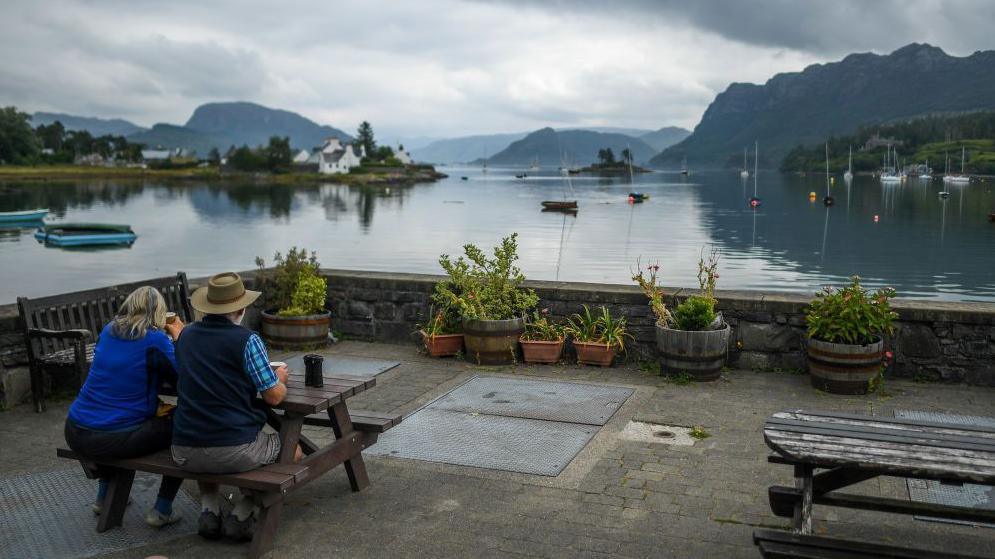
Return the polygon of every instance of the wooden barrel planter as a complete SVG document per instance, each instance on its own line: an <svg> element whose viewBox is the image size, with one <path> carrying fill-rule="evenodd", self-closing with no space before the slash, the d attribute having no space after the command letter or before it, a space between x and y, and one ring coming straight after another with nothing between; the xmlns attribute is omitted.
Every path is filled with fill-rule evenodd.
<svg viewBox="0 0 995 559"><path fill-rule="evenodd" d="M820 390L836 394L864 394L868 392L870 381L880 373L884 354L884 342L880 339L874 343L866 345L860 345L833 343L808 338L807 345L810 377L812 386Z"/></svg>
<svg viewBox="0 0 995 559"><path fill-rule="evenodd" d="M279 316L275 312L263 311L261 315L261 333L263 338L275 348L286 349L310 349L324 345L328 343L331 312L327 311L319 314L288 317Z"/></svg>
<svg viewBox="0 0 995 559"><path fill-rule="evenodd" d="M517 359L517 349L519 337L524 331L524 319L520 318L505 320L466 320L464 324L464 339L467 359L482 365L500 365L513 364Z"/></svg>
<svg viewBox="0 0 995 559"><path fill-rule="evenodd" d="M424 347L430 356L435 357L439 357L454 356L463 351L464 343L464 339L463 334L438 334L431 337L422 330L421 334L423 338Z"/></svg>
<svg viewBox="0 0 995 559"><path fill-rule="evenodd" d="M686 373L696 381L713 381L719 378L727 358L730 327L727 323L722 329L702 331L688 331L672 329L656 324L656 340L660 355L661 373L668 375Z"/></svg>

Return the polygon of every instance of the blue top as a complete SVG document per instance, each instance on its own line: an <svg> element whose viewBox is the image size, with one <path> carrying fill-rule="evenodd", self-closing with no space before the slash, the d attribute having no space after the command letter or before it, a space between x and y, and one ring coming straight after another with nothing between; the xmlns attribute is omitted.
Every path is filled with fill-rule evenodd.
<svg viewBox="0 0 995 559"><path fill-rule="evenodd" d="M201 321L192 323L185 328L177 343L178 383L178 401L173 422L173 445L203 447L221 447L239 445L254 441L266 421L266 406L256 399L258 392L271 388L279 382L270 370L265 348L258 336L248 329L233 323L224 316L206 315Z"/></svg>
<svg viewBox="0 0 995 559"><path fill-rule="evenodd" d="M69 409L69 419L78 426L89 429L104 431L117 431L137 428L143 422L156 414L158 403L158 388L164 379L174 382L176 365L173 342L167 334L159 330L149 330L143 338L128 340L115 337L109 323L100 334L94 352L93 362L88 376L78 396Z"/></svg>

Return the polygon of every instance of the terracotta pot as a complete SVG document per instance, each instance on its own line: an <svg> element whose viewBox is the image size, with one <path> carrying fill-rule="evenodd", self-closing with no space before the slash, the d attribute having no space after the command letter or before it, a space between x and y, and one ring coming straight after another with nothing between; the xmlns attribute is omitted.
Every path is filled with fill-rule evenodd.
<svg viewBox="0 0 995 559"><path fill-rule="evenodd" d="M564 344L563 337L558 340L552 341L528 340L520 339L524 361L529 363L554 364L558 362L562 355Z"/></svg>
<svg viewBox="0 0 995 559"><path fill-rule="evenodd" d="M309 349L323 346L329 342L330 311L325 311L319 314L300 316L282 317L271 310L261 312L261 333L263 338L275 348L286 349Z"/></svg>
<svg viewBox="0 0 995 559"><path fill-rule="evenodd" d="M721 370L727 359L730 327L727 323L723 328L717 330L695 331L676 330L656 324L656 339L660 356L661 374L675 374L684 373L689 375L696 381L712 381L720 378Z"/></svg>
<svg viewBox="0 0 995 559"><path fill-rule="evenodd" d="M524 319L520 318L505 320L466 320L463 327L467 359L482 365L503 365L516 363L518 340L524 329Z"/></svg>
<svg viewBox="0 0 995 559"><path fill-rule="evenodd" d="M884 353L883 340L879 339L872 344L860 345L833 343L808 338L807 345L811 385L818 389L835 394L864 394L868 392L870 381L878 375L881 370Z"/></svg>
<svg viewBox="0 0 995 559"><path fill-rule="evenodd" d="M463 350L464 342L463 334L439 334L430 336L421 330L424 346L429 355L433 357L437 357L454 356Z"/></svg>
<svg viewBox="0 0 995 559"><path fill-rule="evenodd" d="M604 343L594 343L573 341L573 346L576 351L578 364L602 366L603 367L611 366L615 357L615 350Z"/></svg>

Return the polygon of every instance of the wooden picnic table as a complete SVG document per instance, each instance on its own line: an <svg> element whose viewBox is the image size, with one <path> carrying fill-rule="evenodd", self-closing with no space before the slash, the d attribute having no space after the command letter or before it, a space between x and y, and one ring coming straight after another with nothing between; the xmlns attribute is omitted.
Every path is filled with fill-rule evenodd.
<svg viewBox="0 0 995 559"><path fill-rule="evenodd" d="M68 449L58 449L58 455L80 461L89 477L105 476L109 479L108 492L104 502L104 512L98 520L97 528L99 532L121 525L135 471L142 471L239 487L258 492L261 509L248 555L255 559L270 550L281 518L284 496L340 465L344 466L353 491L360 491L370 484L361 451L374 444L380 434L400 422L400 416L370 412L349 412L346 401L351 397L377 385L375 377L339 377L325 373L322 387L305 387L303 362L297 358L287 361L290 372L285 400L272 408L266 406L268 423L280 433L281 449L277 462L246 472L235 474L196 474L178 468L172 461L168 449L141 458L95 462ZM332 428L335 441L323 446L313 441L301 433L304 423L328 426ZM301 461L294 462L295 450L299 443L305 455Z"/></svg>
<svg viewBox="0 0 995 559"><path fill-rule="evenodd" d="M989 427L932 422L841 413L797 410L774 413L765 423L763 432L766 443L773 452L768 461L794 466L795 487L774 486L769 489L771 508L779 516L793 517L795 531L809 535L812 530L811 507L815 504L981 522L995 522L995 511L862 495L842 494L836 490L883 475L932 480L954 484L970 483L995 485L995 430Z"/></svg>

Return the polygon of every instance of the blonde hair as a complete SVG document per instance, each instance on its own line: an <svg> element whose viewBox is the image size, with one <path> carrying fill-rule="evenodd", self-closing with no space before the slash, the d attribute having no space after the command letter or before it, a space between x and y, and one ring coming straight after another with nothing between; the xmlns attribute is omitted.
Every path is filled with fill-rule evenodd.
<svg viewBox="0 0 995 559"><path fill-rule="evenodd" d="M148 286L142 286L130 293L122 304L116 316L112 322L112 333L118 338L132 340L143 338L149 330L164 328L166 319L167 306L163 297L155 288Z"/></svg>

